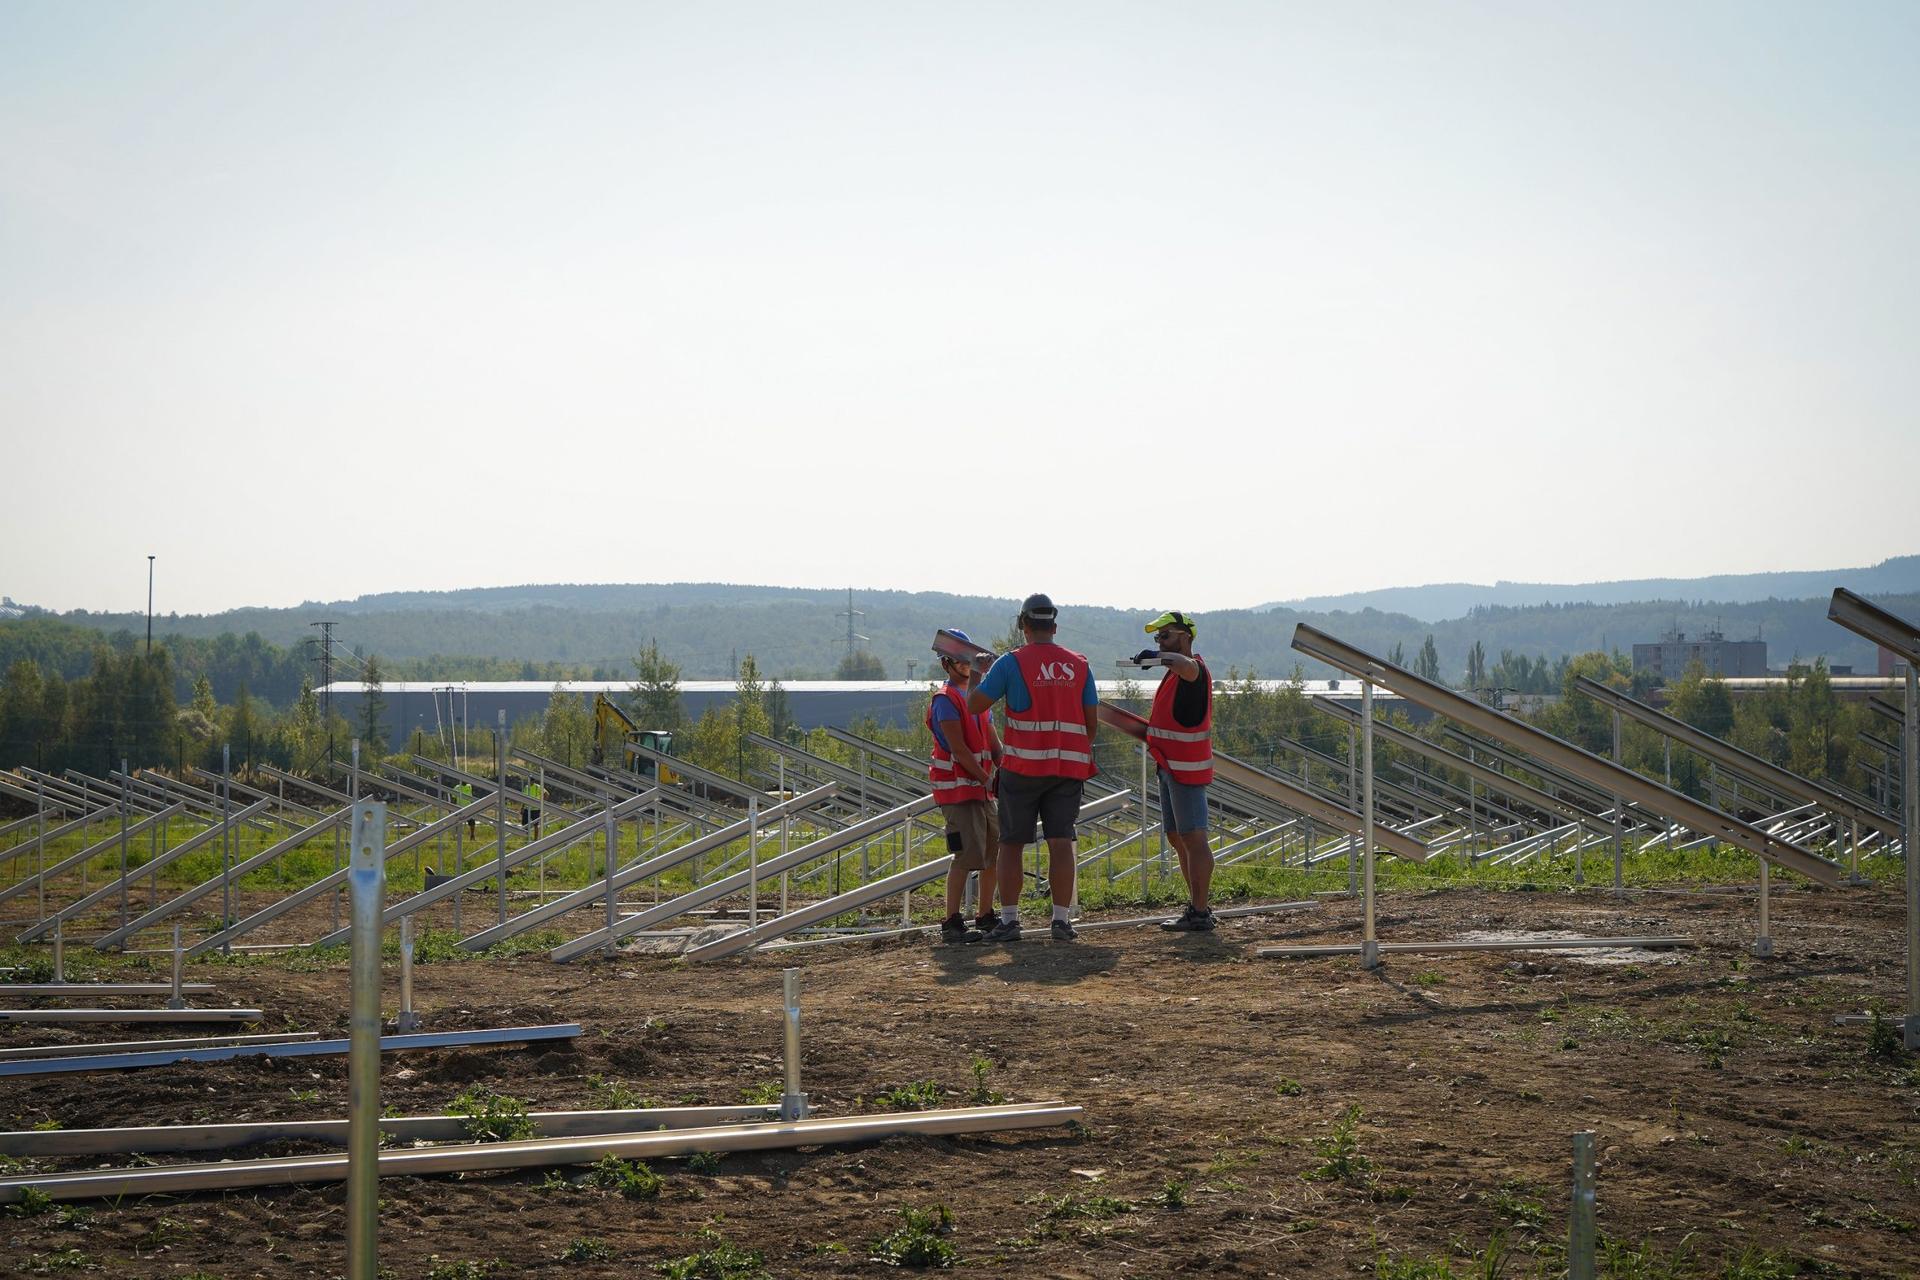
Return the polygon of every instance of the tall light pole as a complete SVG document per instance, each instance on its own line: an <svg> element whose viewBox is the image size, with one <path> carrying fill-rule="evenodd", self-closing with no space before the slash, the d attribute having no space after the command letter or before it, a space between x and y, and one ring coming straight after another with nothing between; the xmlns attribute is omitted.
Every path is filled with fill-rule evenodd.
<svg viewBox="0 0 1920 1280"><path fill-rule="evenodd" d="M147 606L146 645L146 655L150 658L151 654L154 568L155 555L150 554L146 557L149 561L149 590Z"/></svg>

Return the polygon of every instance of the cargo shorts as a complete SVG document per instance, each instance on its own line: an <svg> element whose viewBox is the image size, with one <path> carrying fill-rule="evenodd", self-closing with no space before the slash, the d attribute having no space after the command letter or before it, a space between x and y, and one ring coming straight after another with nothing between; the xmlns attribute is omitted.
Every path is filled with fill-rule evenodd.
<svg viewBox="0 0 1920 1280"><path fill-rule="evenodd" d="M940 805L945 824L947 849L953 856L953 869L962 872L979 871L997 851L998 819L994 802L990 799Z"/></svg>

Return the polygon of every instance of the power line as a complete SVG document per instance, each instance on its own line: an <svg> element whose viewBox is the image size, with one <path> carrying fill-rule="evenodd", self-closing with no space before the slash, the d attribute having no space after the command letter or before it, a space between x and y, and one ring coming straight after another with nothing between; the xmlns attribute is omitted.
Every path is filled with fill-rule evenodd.
<svg viewBox="0 0 1920 1280"><path fill-rule="evenodd" d="M335 623L331 620L323 620L308 624L321 629L320 655L322 690L324 702L323 719L327 726L327 752L329 765L334 762L334 746L331 710L332 658L332 630Z"/></svg>

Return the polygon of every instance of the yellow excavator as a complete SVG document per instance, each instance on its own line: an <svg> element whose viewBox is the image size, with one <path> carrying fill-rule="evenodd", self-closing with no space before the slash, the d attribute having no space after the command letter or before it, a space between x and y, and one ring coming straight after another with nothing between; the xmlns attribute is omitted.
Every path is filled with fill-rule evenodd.
<svg viewBox="0 0 1920 1280"><path fill-rule="evenodd" d="M594 707L596 731L592 759L596 765L627 770L667 785L679 781L673 770L624 749L628 743L635 744L664 755L673 753L673 733L668 730L640 730L630 717L602 692L597 694Z"/></svg>

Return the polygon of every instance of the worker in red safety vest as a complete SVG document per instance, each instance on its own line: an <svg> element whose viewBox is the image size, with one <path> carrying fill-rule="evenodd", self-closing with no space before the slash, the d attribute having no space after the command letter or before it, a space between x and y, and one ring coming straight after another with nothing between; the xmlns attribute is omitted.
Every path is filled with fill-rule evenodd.
<svg viewBox="0 0 1920 1280"><path fill-rule="evenodd" d="M1153 697L1145 744L1158 769L1159 803L1164 832L1175 847L1190 901L1180 916L1161 922L1163 930L1208 932L1216 927L1209 899L1214 862L1208 839L1208 786L1213 778L1211 677L1204 661L1193 650L1196 627L1191 615L1169 610L1145 625L1146 632L1153 634L1158 648L1141 651L1139 661L1156 661L1167 669Z"/></svg>
<svg viewBox="0 0 1920 1280"><path fill-rule="evenodd" d="M948 944L974 944L1000 923L992 908L997 869L998 819L992 791L1002 749L996 737L990 713L968 710L968 686L973 676L973 662L934 647L948 681L932 695L925 718L933 744L928 778L945 823L947 848L953 859L947 878L941 940ZM965 887L970 874L979 873L979 915L970 927L962 913ZM955 628L947 634L971 644L968 634Z"/></svg>
<svg viewBox="0 0 1920 1280"><path fill-rule="evenodd" d="M1049 852L1049 880L1053 904L1051 935L1056 942L1072 941L1077 935L1070 922L1076 875L1074 840L1085 780L1095 773L1093 750L1097 727L1098 700L1088 658L1056 644L1057 610L1047 595L1027 596L1017 620L1027 642L996 660L983 678L975 671L968 698L969 710L979 714L1004 698L1006 714L999 793L1000 834L998 884L1001 901L1000 923L985 935L988 942L1012 942L1021 938L1018 900L1023 886L1022 851L1042 828Z"/></svg>

